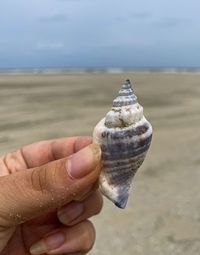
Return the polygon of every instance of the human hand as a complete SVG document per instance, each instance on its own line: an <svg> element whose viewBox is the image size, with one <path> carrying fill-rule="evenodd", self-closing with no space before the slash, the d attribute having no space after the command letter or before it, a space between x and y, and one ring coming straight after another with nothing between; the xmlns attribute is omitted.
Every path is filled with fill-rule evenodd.
<svg viewBox="0 0 200 255"><path fill-rule="evenodd" d="M60 254L85 254L92 248L95 238L95 231L93 225L87 219L100 212L102 205L102 198L99 192L95 188L100 172L100 150L98 146L91 143L91 138L87 137L74 137L40 142L26 146L16 152L8 154L0 158L0 255Z"/></svg>

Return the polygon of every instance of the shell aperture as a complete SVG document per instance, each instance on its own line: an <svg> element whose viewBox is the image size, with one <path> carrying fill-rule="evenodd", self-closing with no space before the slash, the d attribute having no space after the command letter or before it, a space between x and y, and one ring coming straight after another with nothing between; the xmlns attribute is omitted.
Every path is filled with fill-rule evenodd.
<svg viewBox="0 0 200 255"><path fill-rule="evenodd" d="M102 154L102 171L100 177L100 189L103 194L120 208L125 208L126 206L131 186L132 180L137 170L141 165L150 146L152 135L152 126L146 119L143 114L143 107L137 102L137 98L132 88L130 81L126 80L119 92L117 97L113 100L113 104L112 108L100 122L95 126L93 134L93 142L97 143L101 146Z"/></svg>

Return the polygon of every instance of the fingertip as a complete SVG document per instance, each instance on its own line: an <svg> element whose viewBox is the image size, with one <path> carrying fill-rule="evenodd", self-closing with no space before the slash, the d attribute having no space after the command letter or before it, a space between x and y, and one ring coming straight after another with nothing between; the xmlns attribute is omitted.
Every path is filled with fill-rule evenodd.
<svg viewBox="0 0 200 255"><path fill-rule="evenodd" d="M101 158L101 149L99 145L97 144L91 143L93 144L89 145L90 148L93 152L94 158L96 159L94 159L96 164L98 164L100 162Z"/></svg>
<svg viewBox="0 0 200 255"><path fill-rule="evenodd" d="M92 143L92 137L90 136L80 136L79 138L78 136L74 146L74 152L77 152L87 146Z"/></svg>
<svg viewBox="0 0 200 255"><path fill-rule="evenodd" d="M96 191L96 211L95 215L99 214L101 211L103 207L103 202L104 204L102 193L101 195L100 191Z"/></svg>

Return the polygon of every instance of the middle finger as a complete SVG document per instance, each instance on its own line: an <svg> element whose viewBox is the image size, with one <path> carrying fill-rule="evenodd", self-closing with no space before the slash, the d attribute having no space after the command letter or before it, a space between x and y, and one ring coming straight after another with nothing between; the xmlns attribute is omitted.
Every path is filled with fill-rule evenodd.
<svg viewBox="0 0 200 255"><path fill-rule="evenodd" d="M80 202L74 201L73 201L65 206L58 210L57 215L58 218L61 223L65 225L70 226L78 223L84 220L89 218L94 215L98 214L101 211L103 203L103 199L101 193L97 190L84 200Z"/></svg>

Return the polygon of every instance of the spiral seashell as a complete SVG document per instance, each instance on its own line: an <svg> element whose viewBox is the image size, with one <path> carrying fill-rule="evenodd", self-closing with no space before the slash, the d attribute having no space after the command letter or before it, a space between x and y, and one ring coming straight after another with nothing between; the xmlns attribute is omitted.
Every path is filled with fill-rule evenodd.
<svg viewBox="0 0 200 255"><path fill-rule="evenodd" d="M132 181L133 178L137 170L141 165L150 146L152 135L152 126L146 119L143 114L143 107L137 102L137 98L133 91L130 81L126 80L119 92L117 97L114 99L112 108L106 115L96 126L93 133L93 142L99 144L100 144L102 152L102 171L100 177L100 187L101 191L106 197L112 201L120 208L125 208L128 198Z"/></svg>

